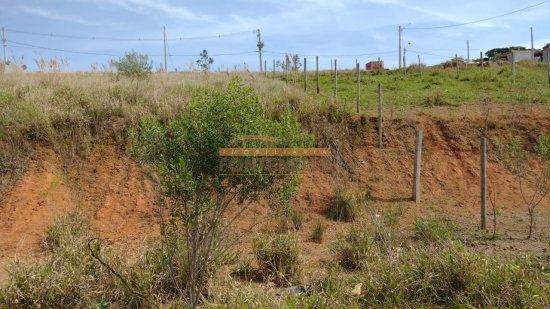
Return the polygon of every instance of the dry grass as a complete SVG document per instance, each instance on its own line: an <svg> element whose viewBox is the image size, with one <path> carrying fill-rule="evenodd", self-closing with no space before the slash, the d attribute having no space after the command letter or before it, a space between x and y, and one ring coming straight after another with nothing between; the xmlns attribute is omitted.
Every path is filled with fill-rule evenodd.
<svg viewBox="0 0 550 309"><path fill-rule="evenodd" d="M89 153L92 142L102 139L116 144L123 148L126 146L127 130L145 116L165 122L185 110L193 94L202 87L221 87L227 84L233 76L238 75L244 82L254 87L261 101L275 117L287 109L291 109L301 115L306 115L322 109L323 102L317 103L298 89L279 81L269 80L250 73L217 73L213 74L193 73L153 74L149 79L140 81L124 78L117 80L114 75L106 73L12 73L3 75L0 84L0 191L18 174L24 169L28 157L37 142L52 147L66 159Z"/></svg>

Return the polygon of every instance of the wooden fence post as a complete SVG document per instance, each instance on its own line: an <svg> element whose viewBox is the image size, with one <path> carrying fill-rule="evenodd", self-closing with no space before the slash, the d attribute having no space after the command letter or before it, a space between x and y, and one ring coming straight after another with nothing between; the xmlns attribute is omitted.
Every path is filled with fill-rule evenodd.
<svg viewBox="0 0 550 309"><path fill-rule="evenodd" d="M483 56L483 52L480 52L481 69L483 72L484 68L484 63Z"/></svg>
<svg viewBox="0 0 550 309"><path fill-rule="evenodd" d="M304 58L304 91L307 91L307 58Z"/></svg>
<svg viewBox="0 0 550 309"><path fill-rule="evenodd" d="M481 178L481 184L480 182L481 188L481 229L484 230L486 229L486 139L483 135L480 140L480 166L481 170L480 174Z"/></svg>
<svg viewBox="0 0 550 309"><path fill-rule="evenodd" d="M288 84L288 80L289 66L289 61L288 56L285 56L285 80L286 84Z"/></svg>
<svg viewBox="0 0 550 309"><path fill-rule="evenodd" d="M516 67L515 56L513 50L512 53L512 57L511 55L512 59L512 83L515 84Z"/></svg>
<svg viewBox="0 0 550 309"><path fill-rule="evenodd" d="M416 141L415 152L414 163L413 196L413 200L417 203L419 203L421 197L420 184L421 167L422 147L422 131L418 130L416 133Z"/></svg>
<svg viewBox="0 0 550 309"><path fill-rule="evenodd" d="M356 106L356 112L359 113L360 111L360 80L361 82L360 75L360 64L358 63L356 63L357 77L357 92L356 97L357 95Z"/></svg>
<svg viewBox="0 0 550 309"><path fill-rule="evenodd" d="M334 63L334 96L335 101L337 98L337 90L338 82L337 65L337 58L336 60L335 58Z"/></svg>
<svg viewBox="0 0 550 309"><path fill-rule="evenodd" d="M378 148L383 148L383 143L382 139L383 135L382 128L382 92L381 83L378 83Z"/></svg>
<svg viewBox="0 0 550 309"><path fill-rule="evenodd" d="M319 80L319 56L316 56L316 93L318 94L320 93Z"/></svg>
<svg viewBox="0 0 550 309"><path fill-rule="evenodd" d="M456 78L459 79L459 67L458 60L458 56L459 55L455 54L456 70Z"/></svg>

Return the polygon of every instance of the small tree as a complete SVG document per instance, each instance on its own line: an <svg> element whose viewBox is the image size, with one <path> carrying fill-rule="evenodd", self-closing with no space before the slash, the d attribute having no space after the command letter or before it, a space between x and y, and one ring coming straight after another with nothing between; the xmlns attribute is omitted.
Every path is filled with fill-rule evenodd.
<svg viewBox="0 0 550 309"><path fill-rule="evenodd" d="M535 216L535 211L537 207L547 195L550 191L550 137L543 134L538 137L532 153L525 149L519 136L503 143L497 143L498 149L497 153L506 168L514 174L518 181L520 189L520 193L523 201L527 207L529 216L529 232L527 238L531 238L534 226Z"/></svg>
<svg viewBox="0 0 550 309"><path fill-rule="evenodd" d="M203 50L200 54L200 59L199 59L196 61L197 65L201 68L203 72L208 72L210 69L210 67L214 62L213 58L209 57L208 54L207 50L203 49Z"/></svg>
<svg viewBox="0 0 550 309"><path fill-rule="evenodd" d="M204 89L194 95L186 111L166 125L150 120L145 120L141 123L140 130L131 132L135 153L143 160L157 165L160 171L162 188L170 206L172 230L183 235L186 247L186 260L182 262L186 267L186 278L177 278L183 282L192 307L196 307L200 302L209 275L215 268L214 263L222 258L227 246L221 240L227 237L230 226L248 206L250 202L262 197L271 198L285 197L298 186L288 176L263 173L260 165L246 165L246 170L235 175L229 175L220 173L222 159L219 153L219 148L236 147L258 147L266 142L241 140L240 136L260 135L274 137L276 141L268 146L275 147L310 147L312 143L312 136L301 131L298 120L288 112L277 120L271 119L265 107L261 105L254 90L241 84L240 80L236 78L224 90ZM231 204L231 212L227 211Z"/></svg>
<svg viewBox="0 0 550 309"><path fill-rule="evenodd" d="M151 72L153 65L152 60L150 60L148 55L144 54L140 54L136 52L132 51L131 53L125 53L125 56L119 59L116 63L116 67L119 74L131 77L131 78L140 79L146 78Z"/></svg>

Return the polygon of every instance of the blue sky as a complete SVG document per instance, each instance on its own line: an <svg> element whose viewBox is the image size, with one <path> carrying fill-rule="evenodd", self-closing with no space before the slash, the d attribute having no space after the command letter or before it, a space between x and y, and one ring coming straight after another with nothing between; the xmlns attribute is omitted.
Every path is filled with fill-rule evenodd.
<svg viewBox="0 0 550 309"><path fill-rule="evenodd" d="M514 1L502 0L473 1L469 0L455 1L428 0L420 1L392 0L302 0L289 1L273 0L192 1L158 0L74 0L70 1L52 0L0 0L0 23L6 30L8 56L23 57L30 70L36 70L35 58L60 56L69 59L69 70L89 70L92 64L105 64L131 50L151 55L155 68L163 64L163 26L166 26L169 58L167 62L169 70L184 70L205 49L214 56L214 68L233 68L246 62L251 70L259 70L255 29L260 29L264 43L264 56L271 70L272 59L283 60L285 53L296 53L302 56L307 55L310 65L314 60L314 55L320 55L321 68L330 69L330 58L338 58L339 67L352 68L357 58L361 64L380 57L391 68L397 66L398 25L404 25L403 47L407 47L407 62L416 61L419 54L422 62L432 66L455 55L467 57L466 40L470 41L470 58L479 58L479 52L493 48L515 45L530 47L530 26L534 29L535 47L539 48L550 41L550 1L531 9L488 21L457 27L427 30L414 29L469 22L502 14L543 2L539 0ZM73 36L121 38L153 38L159 40L141 41L74 39L23 34L13 30L40 33L49 33ZM211 38L177 40L177 38L193 38L224 34L234 35ZM39 47L67 50L94 54L82 54L48 50Z"/></svg>

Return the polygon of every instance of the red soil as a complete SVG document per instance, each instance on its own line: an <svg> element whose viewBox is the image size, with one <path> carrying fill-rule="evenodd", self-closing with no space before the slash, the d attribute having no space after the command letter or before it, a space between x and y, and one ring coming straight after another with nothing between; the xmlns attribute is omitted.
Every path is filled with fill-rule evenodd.
<svg viewBox="0 0 550 309"><path fill-rule="evenodd" d="M485 122L477 107L467 106L458 109L430 109L430 115L421 112L409 113L385 119L384 128L385 148L376 148L375 118L370 118L364 126L358 119L338 124L312 125L316 134L329 142L334 135L341 141L344 166L340 178L317 172L304 176L295 204L305 213L304 225L299 234L306 263L306 275L312 275L330 255L328 243L339 233L353 224L328 221L324 216L334 185L347 185L352 189L369 191L372 198L371 212L382 213L396 207L403 209L402 221L409 224L416 216L429 216L450 217L465 226L474 227L479 220L479 136L477 131ZM45 228L57 216L77 207L90 214L94 233L116 244L138 245L145 237L159 237L157 190L157 182L126 154L112 146L97 147L87 159L75 164L64 165L52 150L38 148L26 172L6 193L0 202L0 266L15 257L26 258L42 254L41 243ZM496 243L501 250L524 251L537 254L548 253L550 245L550 197L545 199L538 210L536 235L528 242L518 240L526 234L528 225L526 213L515 178L491 155L488 166L489 182L497 190L497 204L501 209L499 232L509 238ZM509 134L522 136L531 141L540 133L550 134L550 109L541 105L533 110L519 110L514 107L498 106L488 120L491 141ZM424 135L422 181L422 202L417 205L411 202L412 167L414 143L413 127L422 128ZM272 213L264 206L258 204L252 206L239 221L237 225L242 231L259 222L273 222ZM314 223L319 218L327 227L325 242L321 244L306 242ZM249 235L245 235L239 246L239 252L251 254ZM365 212L358 224L370 220L369 212Z"/></svg>

